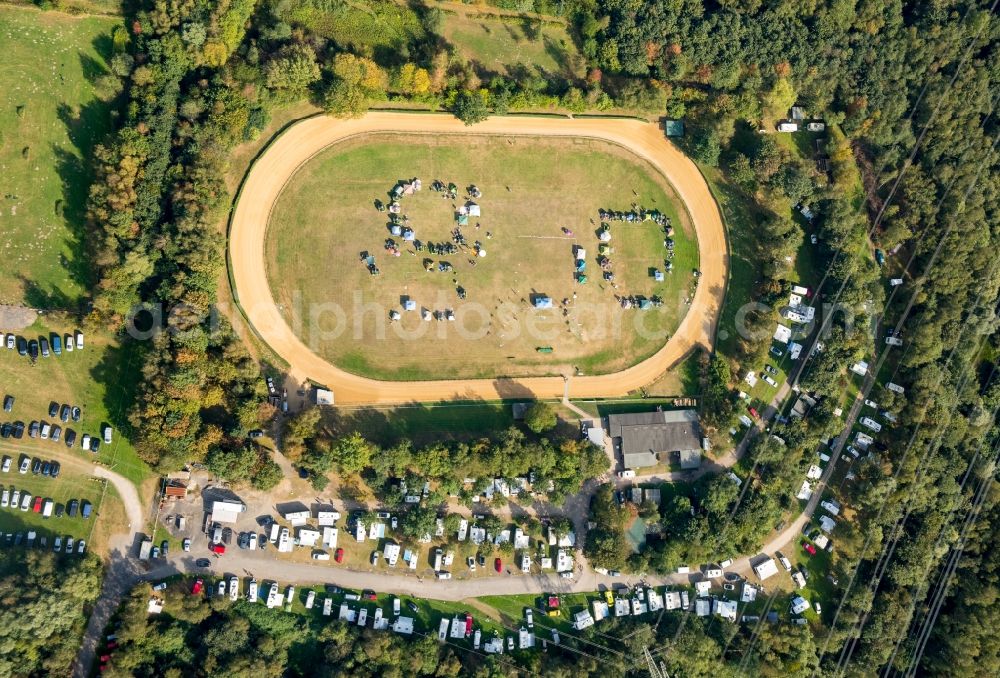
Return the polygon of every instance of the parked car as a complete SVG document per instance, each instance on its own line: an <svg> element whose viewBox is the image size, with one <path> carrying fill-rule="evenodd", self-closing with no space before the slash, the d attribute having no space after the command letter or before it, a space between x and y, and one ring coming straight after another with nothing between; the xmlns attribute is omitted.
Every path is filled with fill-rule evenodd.
<svg viewBox="0 0 1000 678"><path fill-rule="evenodd" d="M90 451L95 454L99 451L101 444L100 438L96 437L97 436L92 436L90 440Z"/></svg>
<svg viewBox="0 0 1000 678"><path fill-rule="evenodd" d="M72 553L74 544L74 539L71 537L66 537L66 544L65 553Z"/></svg>
<svg viewBox="0 0 1000 678"><path fill-rule="evenodd" d="M67 429L66 434L64 440L65 445L69 448L71 448L74 446L76 438L76 432L71 429Z"/></svg>
<svg viewBox="0 0 1000 678"><path fill-rule="evenodd" d="M778 374L778 370L774 367L768 364L764 366L764 370L769 374L773 375L777 375Z"/></svg>
<svg viewBox="0 0 1000 678"><path fill-rule="evenodd" d="M24 356L28 355L28 345L27 340L22 337L17 337L17 348L19 355Z"/></svg>
<svg viewBox="0 0 1000 678"><path fill-rule="evenodd" d="M37 513L41 513L43 504L43 498L40 496L35 496L32 508L32 512Z"/></svg>
<svg viewBox="0 0 1000 678"><path fill-rule="evenodd" d="M69 404L63 404L60 409L59 416L60 420L64 422L68 421L70 417L71 409Z"/></svg>
<svg viewBox="0 0 1000 678"><path fill-rule="evenodd" d="M92 511L92 506L90 502L86 500L83 500L81 506L81 516L85 519L89 519Z"/></svg>
<svg viewBox="0 0 1000 678"><path fill-rule="evenodd" d="M67 508L67 512L69 517L75 517L77 513L78 509L79 503L77 499L72 499L69 503Z"/></svg>
<svg viewBox="0 0 1000 678"><path fill-rule="evenodd" d="M62 340L60 335L53 333L50 337L53 353L58 356L62 354Z"/></svg>
<svg viewBox="0 0 1000 678"><path fill-rule="evenodd" d="M75 344L77 349L84 349L84 335L82 331L77 330L75 333Z"/></svg>
<svg viewBox="0 0 1000 678"><path fill-rule="evenodd" d="M42 464L41 460L36 457L32 462L32 466L31 470L33 475L37 475L41 472Z"/></svg>
<svg viewBox="0 0 1000 678"><path fill-rule="evenodd" d="M474 558L471 556L467 558L467 566L470 571L476 571L476 564Z"/></svg>
<svg viewBox="0 0 1000 678"><path fill-rule="evenodd" d="M74 422L79 422L81 417L81 409L77 406L73 406L71 410L71 417Z"/></svg>
<svg viewBox="0 0 1000 678"><path fill-rule="evenodd" d="M50 440L54 442L59 442L62 434L62 428L58 425L53 425L50 434Z"/></svg>
<svg viewBox="0 0 1000 678"><path fill-rule="evenodd" d="M185 538L182 542L182 547L183 551L188 552L190 552L191 548L191 542L190 538Z"/></svg>
<svg viewBox="0 0 1000 678"><path fill-rule="evenodd" d="M103 428L103 439L105 444L111 444L112 440L112 427L106 423Z"/></svg>
<svg viewBox="0 0 1000 678"><path fill-rule="evenodd" d="M758 419L761 417L756 409L752 407L748 407L748 411L753 418Z"/></svg>
<svg viewBox="0 0 1000 678"><path fill-rule="evenodd" d="M807 542L803 542L802 545L803 547L810 556L815 556L817 552L815 547L811 543Z"/></svg>
<svg viewBox="0 0 1000 678"><path fill-rule="evenodd" d="M22 456L22 457L19 469L19 474L26 474L30 468L31 463L30 458L26 456Z"/></svg>
<svg viewBox="0 0 1000 678"><path fill-rule="evenodd" d="M495 558L494 561L494 568L497 573L500 573L502 570L502 562L500 558Z"/></svg>
<svg viewBox="0 0 1000 678"><path fill-rule="evenodd" d="M42 464L41 474L47 477L50 475L51 467L51 463L47 461Z"/></svg>
<svg viewBox="0 0 1000 678"><path fill-rule="evenodd" d="M38 343L40 347L41 351L41 355L46 358L50 356L49 344L47 339L43 337L39 339Z"/></svg>
<svg viewBox="0 0 1000 678"><path fill-rule="evenodd" d="M766 374L761 376L761 379L766 383L773 387L777 387L777 382L769 375Z"/></svg>
<svg viewBox="0 0 1000 678"><path fill-rule="evenodd" d="M91 442L91 436L88 434L83 434L81 441L81 450L89 450Z"/></svg>
<svg viewBox="0 0 1000 678"><path fill-rule="evenodd" d="M16 439L20 439L23 437L25 426L24 422L20 421L15 421L13 426L12 437Z"/></svg>
<svg viewBox="0 0 1000 678"><path fill-rule="evenodd" d="M5 473L9 472L11 467L11 461L12 463L11 457L4 455L2 463L2 472Z"/></svg>
<svg viewBox="0 0 1000 678"><path fill-rule="evenodd" d="M408 601L407 603L407 607L414 613L419 613L419 608L415 602L413 601Z"/></svg>
<svg viewBox="0 0 1000 678"><path fill-rule="evenodd" d="M772 346L769 351L772 356L780 358L784 355L784 351L778 347Z"/></svg>
<svg viewBox="0 0 1000 678"><path fill-rule="evenodd" d="M209 559L206 558L196 559L195 563L197 567L206 568L210 567L211 563Z"/></svg>
<svg viewBox="0 0 1000 678"><path fill-rule="evenodd" d="M15 403L15 397L11 395L6 395L3 404L3 408L5 412L11 412Z"/></svg>
<svg viewBox="0 0 1000 678"><path fill-rule="evenodd" d="M67 352L72 352L74 349L74 340L72 335L68 333L64 335L64 339L65 347Z"/></svg>
<svg viewBox="0 0 1000 678"><path fill-rule="evenodd" d="M220 543L214 543L209 546L210 551L217 554L224 554L226 549L225 545Z"/></svg>
<svg viewBox="0 0 1000 678"><path fill-rule="evenodd" d="M39 433L40 428L40 424L37 420L33 420L29 426L29 438L37 438Z"/></svg>
<svg viewBox="0 0 1000 678"><path fill-rule="evenodd" d="M54 418L58 415L59 409L59 404L54 401L50 403L48 410L48 415L50 418Z"/></svg>
<svg viewBox="0 0 1000 678"><path fill-rule="evenodd" d="M7 349L15 349L15 342L16 338L14 334L8 334L6 338L6 345Z"/></svg>
<svg viewBox="0 0 1000 678"><path fill-rule="evenodd" d="M344 548L337 548L335 552L334 559L337 563L342 563L344 556Z"/></svg>
<svg viewBox="0 0 1000 678"><path fill-rule="evenodd" d="M48 422L43 422L41 426L40 435L41 439L45 440L49 439L51 431L51 426Z"/></svg>
<svg viewBox="0 0 1000 678"><path fill-rule="evenodd" d="M163 558L167 557L169 549L169 543L165 538L161 543L161 553Z"/></svg>

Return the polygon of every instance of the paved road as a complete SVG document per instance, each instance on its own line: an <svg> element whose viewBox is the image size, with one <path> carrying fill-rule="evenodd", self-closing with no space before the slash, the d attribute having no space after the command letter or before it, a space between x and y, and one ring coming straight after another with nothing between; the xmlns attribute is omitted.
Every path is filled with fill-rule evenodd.
<svg viewBox="0 0 1000 678"><path fill-rule="evenodd" d="M278 356L288 363L291 375L300 383L310 379L333 389L339 404L420 402L461 399L501 399L515 393L526 396L563 398L565 385L562 377L385 382L354 375L337 368L313 352L288 326L273 297L265 272L265 235L273 204L292 175L319 152L343 140L375 132L397 132L419 134L582 137L605 141L624 147L657 168L673 186L691 216L698 240L701 276L691 307L675 333L657 353L640 363L615 374L577 377L571 381L572 398L624 395L655 380L697 347L711 348L725 290L729 265L725 231L719 209L698 167L667 140L657 125L636 120L614 119L580 119L498 116L469 128L449 114L370 113L360 119L344 120L321 115L300 121L276 137L248 171L231 217L229 237L229 263L234 293L251 327Z"/></svg>
<svg viewBox="0 0 1000 678"><path fill-rule="evenodd" d="M65 469L72 469L78 473L104 478L113 484L123 502L128 522L128 532L111 536L109 543L109 557L100 595L94 605L73 669L73 678L84 678L89 674L101 636L111 616L118 607L123 597L140 579L138 563L126 556L135 542L137 534L145 529L145 512L135 486L125 477L89 460L62 449L63 445L53 445L48 448L36 447L31 450L34 454L59 461ZM4 441L0 445L0 451L10 455L16 461L23 450L23 446L13 446ZM16 486L16 479L11 482Z"/></svg>

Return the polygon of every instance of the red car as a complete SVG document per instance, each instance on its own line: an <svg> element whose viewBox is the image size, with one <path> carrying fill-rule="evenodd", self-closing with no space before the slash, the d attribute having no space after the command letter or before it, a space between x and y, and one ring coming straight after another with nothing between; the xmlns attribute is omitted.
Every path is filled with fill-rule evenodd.
<svg viewBox="0 0 1000 678"><path fill-rule="evenodd" d="M760 418L759 414L756 409L752 407L748 407L748 411L755 419L759 419Z"/></svg>
<svg viewBox="0 0 1000 678"><path fill-rule="evenodd" d="M107 643L107 648L110 652L110 650L114 650L118 646L117 643L112 641L112 642Z"/></svg>
<svg viewBox="0 0 1000 678"><path fill-rule="evenodd" d="M342 563L344 556L344 552L343 548L337 548L335 552L334 558L337 563Z"/></svg>
<svg viewBox="0 0 1000 678"><path fill-rule="evenodd" d="M102 655L100 658L100 662L105 663L109 661L110 659L110 655Z"/></svg>
<svg viewBox="0 0 1000 678"><path fill-rule="evenodd" d="M220 543L210 545L209 547L212 552L218 554L224 554L226 550L225 545Z"/></svg>
<svg viewBox="0 0 1000 678"><path fill-rule="evenodd" d="M33 513L40 513L42 508L43 498L39 496L35 498L33 506Z"/></svg>
<svg viewBox="0 0 1000 678"><path fill-rule="evenodd" d="M802 546L811 556L815 556L817 552L815 547L811 543L803 542Z"/></svg>
<svg viewBox="0 0 1000 678"><path fill-rule="evenodd" d="M502 563L500 558L495 558L494 563L494 567L496 572L499 573L502 571Z"/></svg>
<svg viewBox="0 0 1000 678"><path fill-rule="evenodd" d="M374 601L377 599L376 593L374 591L365 589L362 593L362 595L365 600Z"/></svg>
<svg viewBox="0 0 1000 678"><path fill-rule="evenodd" d="M203 589L204 583L202 579L197 579L194 583L192 587L191 593L196 594L201 593Z"/></svg>

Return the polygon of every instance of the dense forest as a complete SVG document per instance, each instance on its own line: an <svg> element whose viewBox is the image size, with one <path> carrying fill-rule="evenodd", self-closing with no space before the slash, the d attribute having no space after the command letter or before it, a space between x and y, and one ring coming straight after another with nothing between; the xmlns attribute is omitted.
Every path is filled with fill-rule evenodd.
<svg viewBox="0 0 1000 678"><path fill-rule="evenodd" d="M221 180L231 148L260 135L277 106L308 99L334 115L357 115L373 105L406 104L448 108L468 123L512 111L628 111L687 120L686 149L706 167L715 167L760 210L755 219L760 270L751 298L775 300L788 273L784 258L803 238L790 207L805 199L816 207L825 296L852 309L859 323L832 323L824 350L808 363L801 384L817 394L823 416L775 431L785 445L763 440L754 447L749 490L736 498L723 487L708 487L702 513L669 522L675 534L646 557L664 567L681 557L696 557L720 517L733 512L732 536L742 547L757 543L784 508L790 481L829 430L845 363L881 348L881 330L872 338L870 323L901 324L908 347L884 369L907 393L898 399L879 387L872 394L898 412L900 424L844 491L864 535L836 553L840 605L830 635L816 639L824 670L948 666L966 676L1000 673L995 642L984 630L996 626L996 608L980 603L996 584L989 517L996 514L994 415L1000 399L993 368L998 290L998 182L994 104L1000 77L997 19L986 2L874 0L579 0L562 3L513 3L514 9L560 13L570 20L588 66L583 79L498 75L478 70L436 40L442 14L426 10L420 35L394 51L370 50L325 37L323 16L352 10L339 0L162 0L142 4L114 37L113 71L126 99L121 129L99 149L90 210L99 280L92 321L117 326L139 301L165 305L164 331L146 352L141 392L132 414L141 455L163 469L194 459L250 476L267 461L244 452L244 434L269 417L258 367L224 321L209 322L224 264L219 228L230 199ZM792 159L766 134L795 102L835 129L826 175ZM706 370L708 417L721 425L732 415L731 385L739 370L767 349L746 341L737 356L713 358ZM383 473L359 462L368 449L357 441L302 448L303 466ZM705 652L743 652L739 643L685 648L686 634L666 639L670 661ZM902 246L889 264L905 282L889 294L871 252ZM402 460L384 473L406 474L423 452L392 450L375 458ZM586 464L561 475L569 482Z"/></svg>
<svg viewBox="0 0 1000 678"><path fill-rule="evenodd" d="M67 675L79 648L90 607L98 597L101 584L102 568L98 557L89 554L83 558L63 558L52 553L50 549L9 550L0 557L0 676L49 675Z"/></svg>

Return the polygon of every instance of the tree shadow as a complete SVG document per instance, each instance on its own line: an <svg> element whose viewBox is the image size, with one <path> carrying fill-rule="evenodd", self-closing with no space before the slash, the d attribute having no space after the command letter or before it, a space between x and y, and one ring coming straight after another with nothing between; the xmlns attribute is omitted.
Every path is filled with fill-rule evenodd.
<svg viewBox="0 0 1000 678"><path fill-rule="evenodd" d="M125 437L129 437L132 428L128 417L130 409L135 402L140 382L136 377L140 369L145 349L138 341L124 341L106 348L101 359L90 371L90 375L96 383L105 385L103 405L113 428Z"/></svg>

